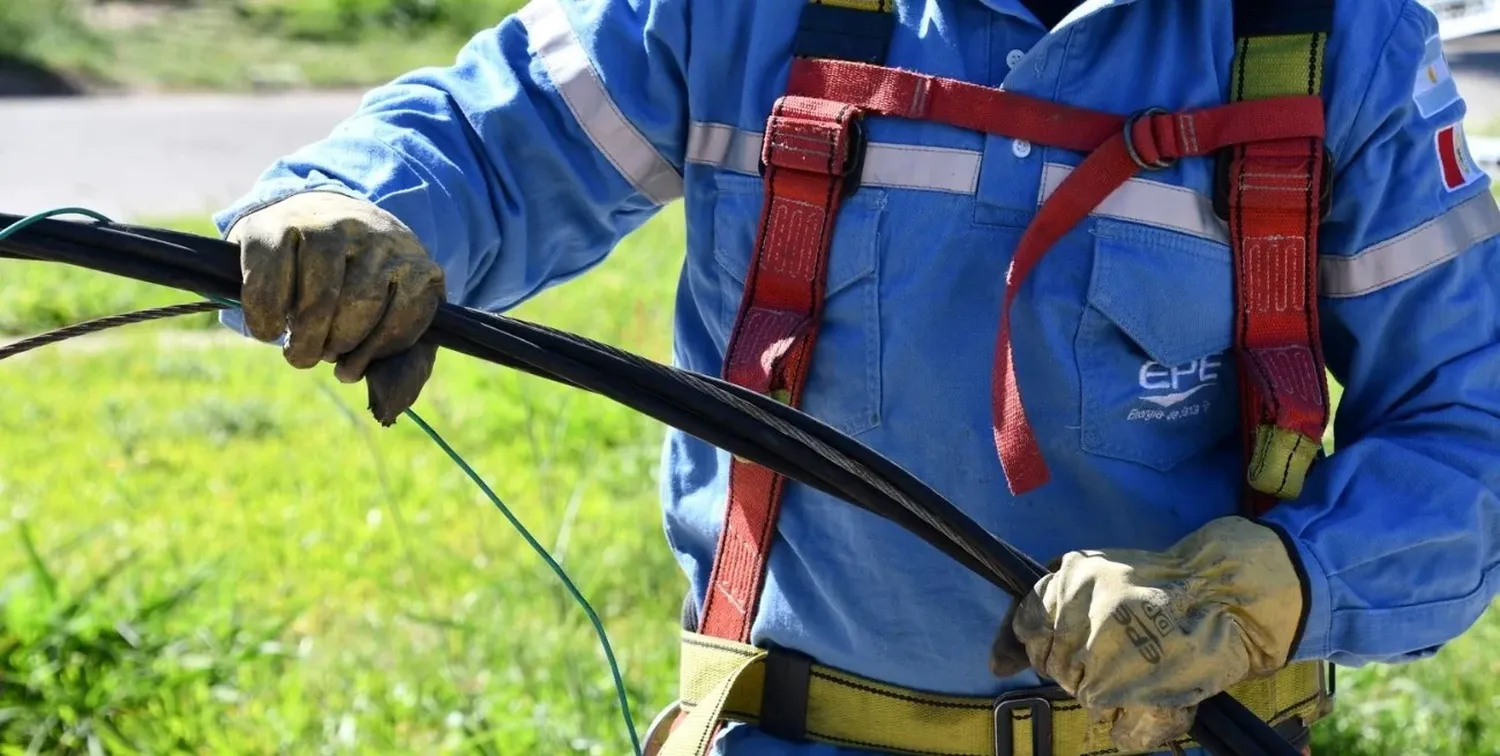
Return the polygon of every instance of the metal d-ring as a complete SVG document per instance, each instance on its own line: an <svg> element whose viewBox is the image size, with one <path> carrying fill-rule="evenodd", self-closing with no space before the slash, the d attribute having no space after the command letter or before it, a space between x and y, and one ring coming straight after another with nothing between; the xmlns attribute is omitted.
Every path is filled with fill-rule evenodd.
<svg viewBox="0 0 1500 756"><path fill-rule="evenodd" d="M675 721L682 711L681 701L674 701L659 713L650 725L643 740L643 756L657 756L664 746L671 731L671 723Z"/></svg>
<svg viewBox="0 0 1500 756"><path fill-rule="evenodd" d="M1135 144L1133 132L1135 125L1141 118L1159 114L1166 114L1168 111L1160 107L1150 107L1130 115L1126 120L1123 128L1124 140L1128 155L1137 166L1146 171L1162 170L1173 166L1177 162L1177 158L1161 159L1149 163L1143 160Z"/></svg>

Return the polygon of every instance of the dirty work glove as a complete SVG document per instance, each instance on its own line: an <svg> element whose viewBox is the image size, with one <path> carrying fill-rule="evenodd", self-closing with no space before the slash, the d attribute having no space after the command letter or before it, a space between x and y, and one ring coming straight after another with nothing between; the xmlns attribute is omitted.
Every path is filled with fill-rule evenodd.
<svg viewBox="0 0 1500 756"><path fill-rule="evenodd" d="M1031 666L1071 694L1100 721L1109 722L1116 747L1128 752L1161 746L1187 733L1199 702L1243 680L1272 673L1285 665L1298 629L1303 603L1301 581L1282 541L1275 531L1238 516L1212 521L1163 552L1118 549L1071 552L1012 609L994 643L990 666L996 675L1007 678Z"/></svg>
<svg viewBox="0 0 1500 756"><path fill-rule="evenodd" d="M437 346L418 342L445 296L443 268L431 260L415 235L395 217L369 202L333 192L313 191L294 195L242 217L230 230L227 239L240 245L243 279L242 302L247 330L260 341L274 341L285 333L284 358L294 367L307 370L322 361L336 363L335 376L345 384L365 379L371 413L386 426L414 403L433 370Z"/></svg>

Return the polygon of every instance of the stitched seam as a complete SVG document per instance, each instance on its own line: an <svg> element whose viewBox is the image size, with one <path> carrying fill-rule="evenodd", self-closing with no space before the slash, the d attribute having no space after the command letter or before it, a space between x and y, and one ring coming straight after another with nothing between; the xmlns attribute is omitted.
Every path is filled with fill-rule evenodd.
<svg viewBox="0 0 1500 756"><path fill-rule="evenodd" d="M870 686L848 681L815 670L811 673L815 677L840 686L891 699L948 709L981 711L990 709L993 705L988 702L968 704L953 702L935 701L924 699L918 696L896 693Z"/></svg>
<svg viewBox="0 0 1500 756"><path fill-rule="evenodd" d="M734 654L744 658L749 658L756 655L755 652L750 652L713 643L707 642L685 636L680 639L683 644L695 646Z"/></svg>

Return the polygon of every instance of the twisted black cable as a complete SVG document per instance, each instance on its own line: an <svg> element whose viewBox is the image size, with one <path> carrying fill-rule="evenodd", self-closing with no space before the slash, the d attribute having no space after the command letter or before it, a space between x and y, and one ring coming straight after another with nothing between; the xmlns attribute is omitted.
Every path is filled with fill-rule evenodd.
<svg viewBox="0 0 1500 756"><path fill-rule="evenodd" d="M37 349L74 338L114 328L145 322L225 309L225 305L210 301L205 301L160 307L128 313L103 317L70 325L16 341L0 348L0 361Z"/></svg>

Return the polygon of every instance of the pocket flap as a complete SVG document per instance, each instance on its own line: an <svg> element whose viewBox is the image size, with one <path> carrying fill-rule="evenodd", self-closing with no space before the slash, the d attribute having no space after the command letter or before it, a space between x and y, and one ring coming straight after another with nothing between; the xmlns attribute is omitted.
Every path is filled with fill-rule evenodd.
<svg viewBox="0 0 1500 756"><path fill-rule="evenodd" d="M1224 352L1231 348L1234 304L1232 255L1228 245L1183 233L1101 218L1096 225L1095 259L1088 296L1089 304L1108 318L1151 358L1164 366L1179 366L1208 355Z"/></svg>

